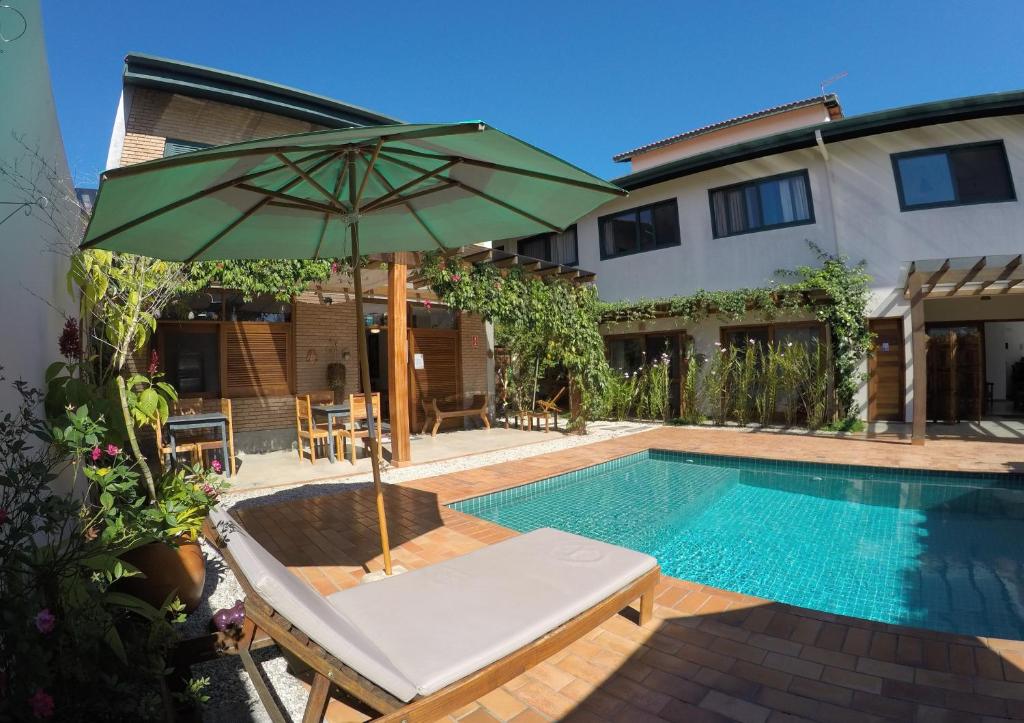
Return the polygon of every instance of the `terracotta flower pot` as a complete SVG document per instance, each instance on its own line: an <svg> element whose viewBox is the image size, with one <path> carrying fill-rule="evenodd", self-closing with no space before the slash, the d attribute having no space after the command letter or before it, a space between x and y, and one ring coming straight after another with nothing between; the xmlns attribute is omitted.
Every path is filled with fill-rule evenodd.
<svg viewBox="0 0 1024 723"><path fill-rule="evenodd" d="M176 548L158 541L142 546L123 555L124 561L136 567L144 574L145 578L135 576L119 581L118 586L122 591L135 596L157 607L163 604L172 591L177 590L177 595L185 606L186 612L192 612L197 608L202 598L206 574L205 559L199 542L181 540Z"/></svg>

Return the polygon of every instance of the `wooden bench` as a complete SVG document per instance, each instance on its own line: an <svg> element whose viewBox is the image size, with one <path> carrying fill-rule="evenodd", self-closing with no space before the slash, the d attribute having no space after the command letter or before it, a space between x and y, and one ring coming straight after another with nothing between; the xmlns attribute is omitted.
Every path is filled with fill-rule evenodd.
<svg viewBox="0 0 1024 723"><path fill-rule="evenodd" d="M430 423L433 418L432 437L436 435L442 421L453 418L466 417L479 417L486 428L490 430L490 422L488 414L489 400L489 394L474 394L467 406L457 406L462 399L458 397L448 397L441 400L445 407L439 406L437 399L421 400L425 418L421 434L425 434Z"/></svg>

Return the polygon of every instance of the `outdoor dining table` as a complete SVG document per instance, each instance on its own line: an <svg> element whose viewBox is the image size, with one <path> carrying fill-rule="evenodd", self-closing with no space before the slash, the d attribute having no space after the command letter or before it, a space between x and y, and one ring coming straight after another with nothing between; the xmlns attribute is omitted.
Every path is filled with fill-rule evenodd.
<svg viewBox="0 0 1024 723"><path fill-rule="evenodd" d="M350 410L350 406L348 402L328 404L316 404L311 407L314 414L319 414L326 417L328 426L328 457L330 462L334 463L336 460L336 450L335 446L336 442L334 433L334 420L339 417L343 419L349 415Z"/></svg>
<svg viewBox="0 0 1024 723"><path fill-rule="evenodd" d="M172 466L177 467L176 442L177 433L184 430L203 429L215 429L219 430L222 452L223 469L225 476L230 476L230 461L228 457L228 434L227 430L228 418L225 414L218 412L176 415L168 417L166 422L170 444Z"/></svg>

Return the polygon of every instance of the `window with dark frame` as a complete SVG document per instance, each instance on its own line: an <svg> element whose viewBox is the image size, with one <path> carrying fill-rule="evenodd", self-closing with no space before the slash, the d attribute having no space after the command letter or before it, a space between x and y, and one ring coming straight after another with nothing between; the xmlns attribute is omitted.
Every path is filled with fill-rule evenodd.
<svg viewBox="0 0 1024 723"><path fill-rule="evenodd" d="M985 203L992 203L1017 200L1004 144L1000 141L974 143L893 154L892 161L901 211Z"/></svg>
<svg viewBox="0 0 1024 723"><path fill-rule="evenodd" d="M814 223L814 212L808 170L803 170L781 174L709 190L713 233L714 238L718 238L792 226Z"/></svg>
<svg viewBox="0 0 1024 723"><path fill-rule="evenodd" d="M561 233L545 233L519 240L516 246L517 252L522 255L544 260L566 266L578 266L578 254L577 231L575 224Z"/></svg>
<svg viewBox="0 0 1024 723"><path fill-rule="evenodd" d="M600 254L602 260L648 251L681 245L677 202L674 198L668 200L604 216L599 218Z"/></svg>

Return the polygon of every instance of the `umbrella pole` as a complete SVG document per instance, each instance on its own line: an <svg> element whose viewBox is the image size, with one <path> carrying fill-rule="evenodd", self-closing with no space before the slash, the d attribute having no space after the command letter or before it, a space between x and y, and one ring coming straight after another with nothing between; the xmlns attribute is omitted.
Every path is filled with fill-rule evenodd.
<svg viewBox="0 0 1024 723"><path fill-rule="evenodd" d="M367 413L368 432L371 440L370 453L378 520L384 564L385 575L392 575L392 567L379 458L380 440L376 435L375 412L373 407L368 364L368 356L363 304L361 276L359 266L359 255L358 222L351 224L352 260L352 271L355 289L357 345L361 384L364 396Z"/></svg>

